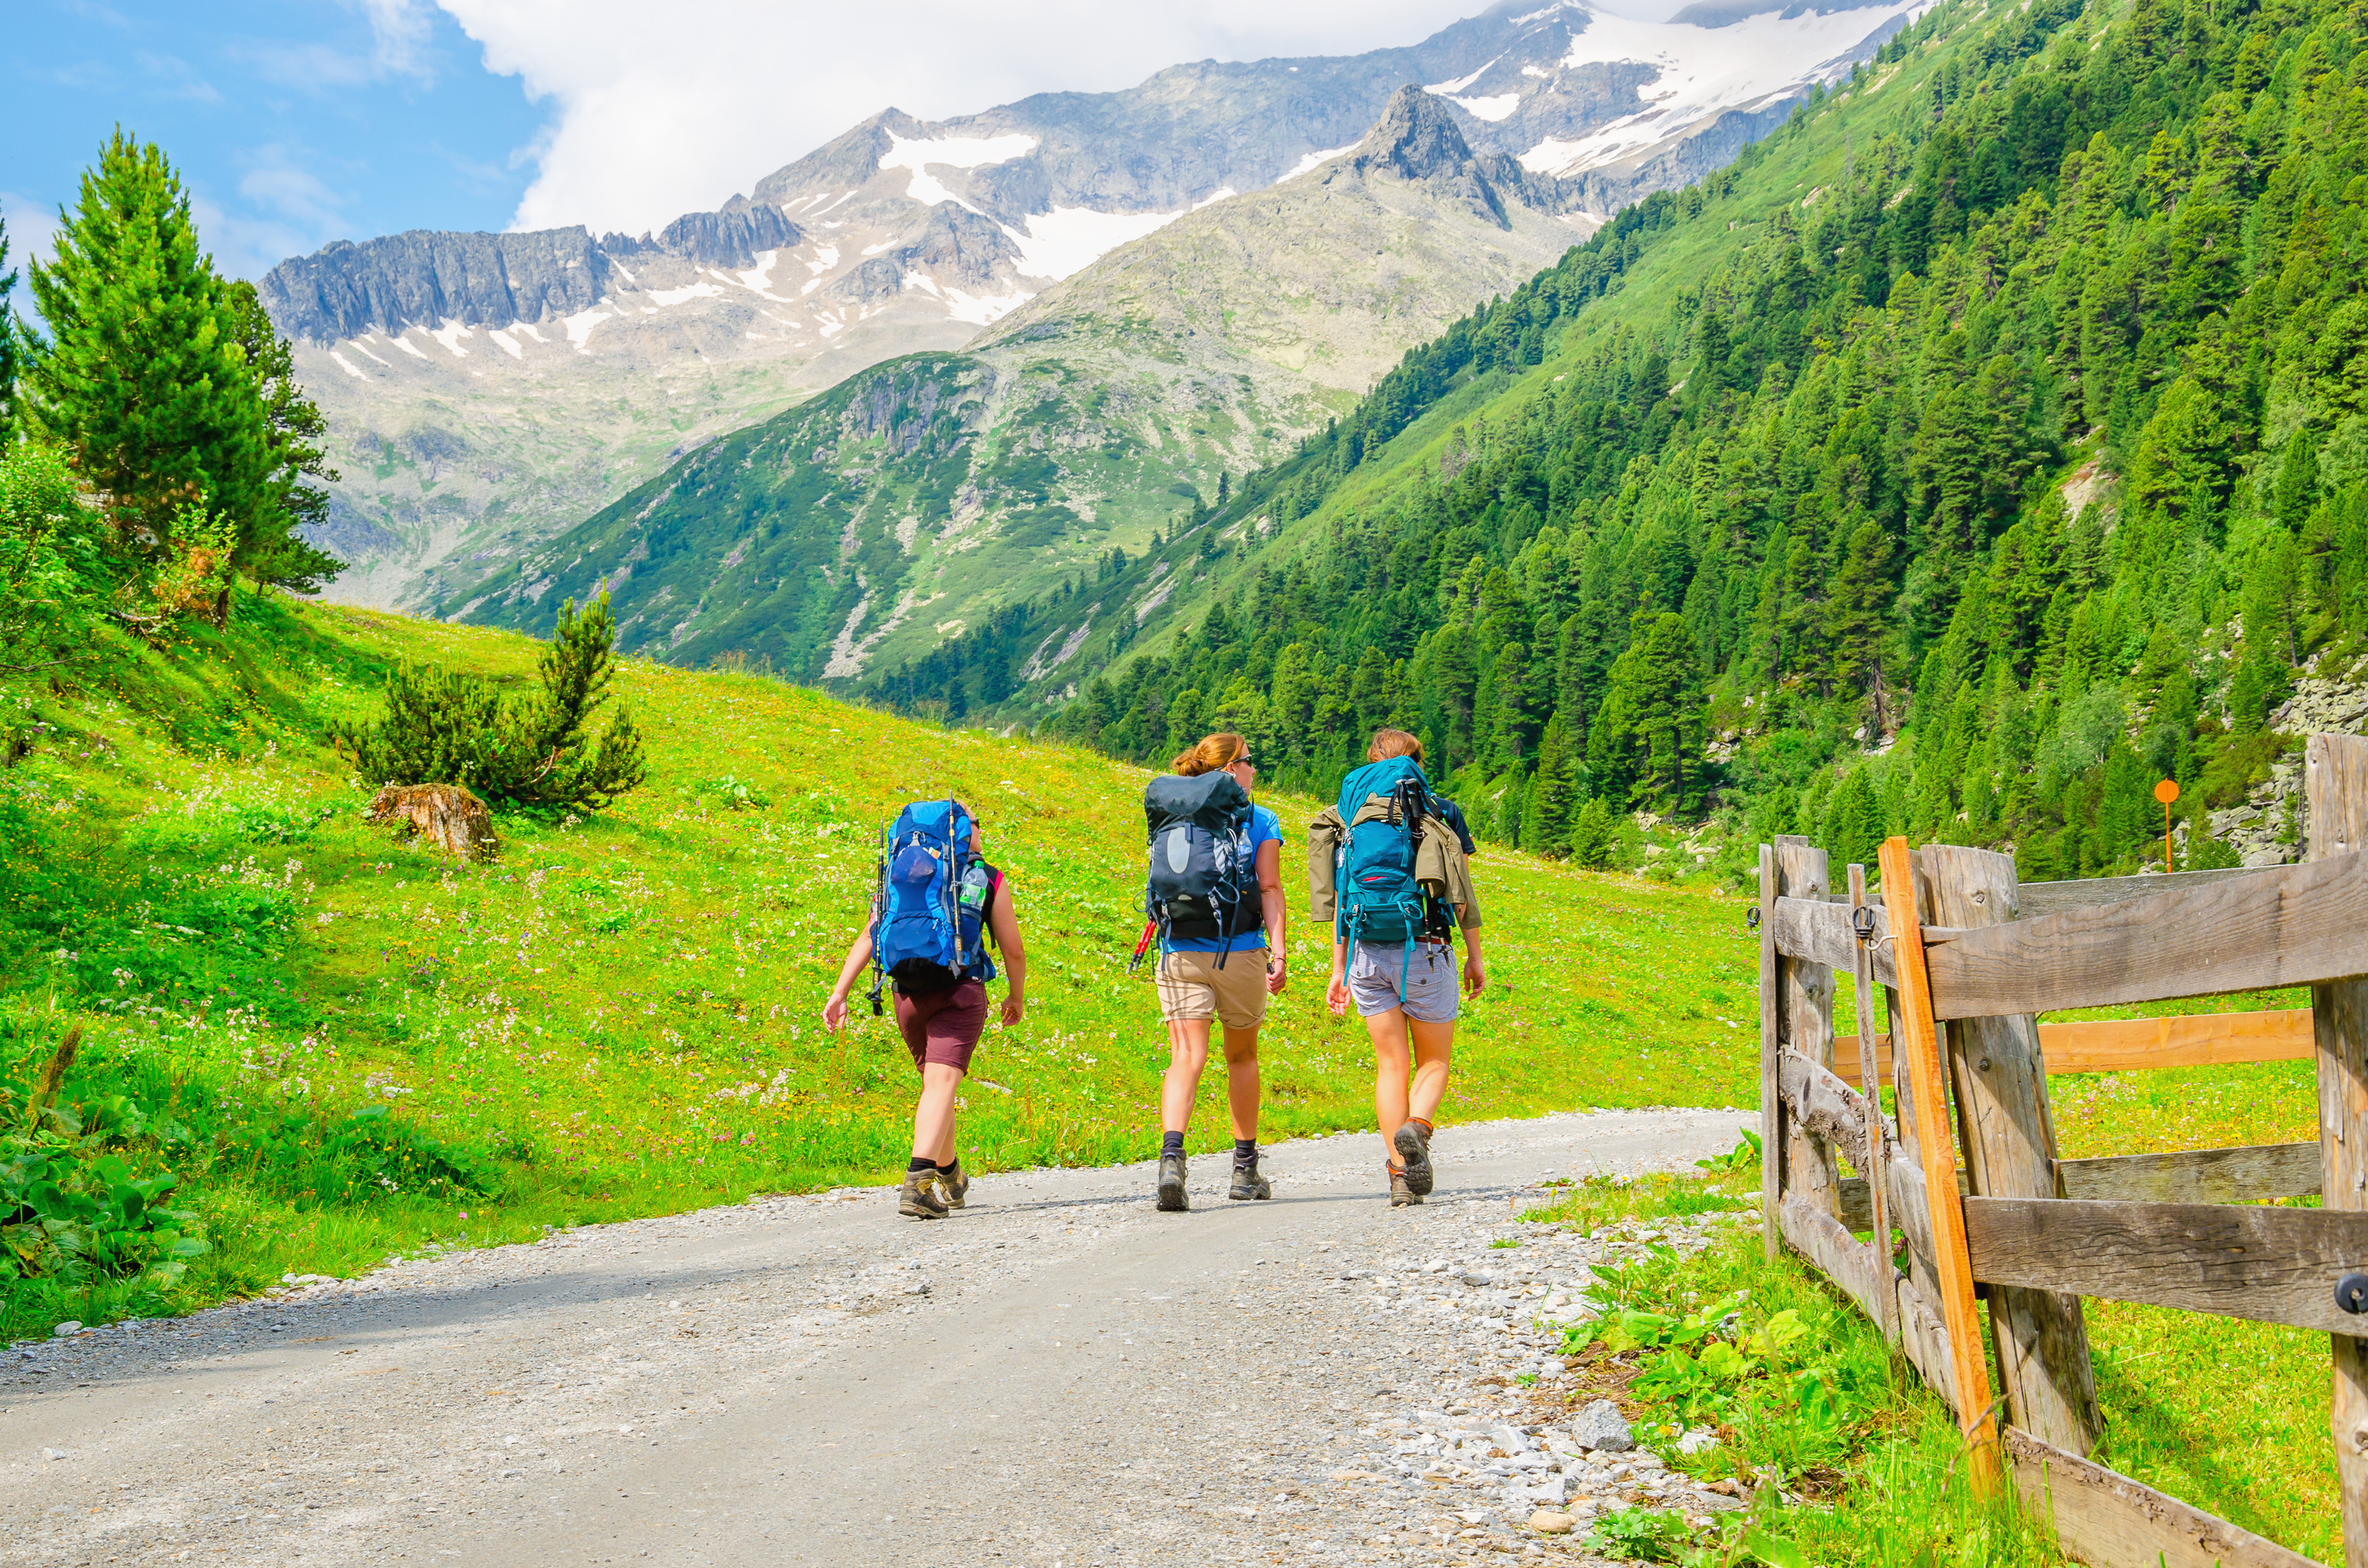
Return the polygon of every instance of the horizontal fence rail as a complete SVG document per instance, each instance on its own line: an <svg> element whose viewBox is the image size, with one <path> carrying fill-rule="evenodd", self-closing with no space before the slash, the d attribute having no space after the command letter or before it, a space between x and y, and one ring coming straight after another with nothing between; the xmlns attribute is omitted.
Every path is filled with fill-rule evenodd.
<svg viewBox="0 0 2368 1568"><path fill-rule="evenodd" d="M2302 1008L2133 1019L2087 1020L2039 1024L2038 1036L2050 1074L2112 1072L2287 1060L2310 1060L2316 1052L2312 1010ZM1859 1036L1839 1036L1835 1041L1835 1072L1862 1090L1864 1078ZM1876 1035L1876 1073L1881 1079L1892 1073L1890 1034Z"/></svg>

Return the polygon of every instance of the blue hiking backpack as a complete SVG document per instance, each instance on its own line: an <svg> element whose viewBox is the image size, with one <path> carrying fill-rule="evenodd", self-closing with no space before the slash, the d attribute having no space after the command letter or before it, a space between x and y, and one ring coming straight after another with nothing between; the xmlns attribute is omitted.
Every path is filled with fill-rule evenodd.
<svg viewBox="0 0 2368 1568"><path fill-rule="evenodd" d="M1352 770L1342 782L1336 808L1345 830L1335 858L1335 883L1341 931L1350 947L1359 939L1380 944L1409 943L1423 932L1430 900L1415 875L1424 814L1443 815L1443 805L1430 790L1418 763L1400 756L1368 764ZM1388 818L1355 824L1355 815L1374 794L1388 798Z"/></svg>
<svg viewBox="0 0 2368 1568"><path fill-rule="evenodd" d="M1230 937L1263 927L1263 911L1255 867L1250 798L1228 770L1218 769L1196 776L1166 775L1154 778L1144 790L1148 858L1145 912L1164 948L1171 937L1218 939L1217 966L1223 968Z"/></svg>
<svg viewBox="0 0 2368 1568"><path fill-rule="evenodd" d="M951 799L909 803L882 833L872 926L874 980L870 997L875 1017L880 1014L882 979L893 979L899 993L907 996L939 995L970 980L993 980L997 973L986 949L985 928L993 872L969 847L973 820L959 802Z"/></svg>

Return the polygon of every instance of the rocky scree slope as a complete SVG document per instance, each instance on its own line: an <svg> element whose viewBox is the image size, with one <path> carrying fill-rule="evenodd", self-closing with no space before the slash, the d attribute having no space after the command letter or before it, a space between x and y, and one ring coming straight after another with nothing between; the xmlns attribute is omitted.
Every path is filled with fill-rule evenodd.
<svg viewBox="0 0 2368 1568"><path fill-rule="evenodd" d="M696 664L735 654L802 678L848 679L931 648L1008 602L1091 576L1112 549L1137 554L1229 472L1242 472L1344 409L1408 346L1436 334L1474 298L1508 290L1593 229L1566 183L1470 148L1444 101L1410 85L1397 94L1371 134L1347 153L1258 194L1233 198L1187 215L1014 312L966 353L911 356L876 368L767 424L704 449L625 500L440 605L448 616L530 629L547 619L553 597L610 592L625 645ZM1140 628L1161 615L1167 597L1153 589L1125 611ZM1064 663L1048 649L1041 675Z"/></svg>
<svg viewBox="0 0 2368 1568"><path fill-rule="evenodd" d="M910 353L952 349L1090 262L1227 196L1267 189L1350 148L1406 83L1431 84L1473 148L1577 181L1577 205L1598 215L1715 165L1777 120L1811 84L1844 72L1922 1L1884 0L1828 14L1643 26L1569 4L1498 6L1413 45L1351 55L1178 65L1117 94L1053 93L937 123L890 109L764 178L718 211L687 214L654 235L595 237L580 228L498 235L419 232L327 248L278 267L260 284L276 323L298 344L298 369L330 421L330 453L342 473L324 543L355 564L332 592L356 601L424 607L593 513L704 440L768 415L864 367Z"/></svg>

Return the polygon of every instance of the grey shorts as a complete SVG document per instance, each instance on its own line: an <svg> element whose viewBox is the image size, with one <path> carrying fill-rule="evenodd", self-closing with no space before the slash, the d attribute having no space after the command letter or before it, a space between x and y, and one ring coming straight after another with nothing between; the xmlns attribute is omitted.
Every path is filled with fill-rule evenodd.
<svg viewBox="0 0 2368 1568"><path fill-rule="evenodd" d="M1415 943L1409 959L1406 944L1378 944L1359 940L1352 952L1347 975L1350 994L1360 1016L1369 1017L1401 1007L1413 1021L1452 1022L1459 1016L1460 999L1457 967L1452 947L1429 943Z"/></svg>

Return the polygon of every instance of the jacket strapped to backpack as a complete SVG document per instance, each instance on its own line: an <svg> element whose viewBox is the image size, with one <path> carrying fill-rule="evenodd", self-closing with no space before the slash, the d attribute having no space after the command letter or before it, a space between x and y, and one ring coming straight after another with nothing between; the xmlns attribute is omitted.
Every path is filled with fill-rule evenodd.
<svg viewBox="0 0 2368 1568"><path fill-rule="evenodd" d="M893 976L900 992L909 996L939 994L967 982L993 980L997 972L987 950L988 912L994 880L992 869L971 850L973 820L959 801L950 799L908 804L882 832L872 918L873 981L870 994L874 1016L880 1016L882 983Z"/></svg>
<svg viewBox="0 0 2368 1568"><path fill-rule="evenodd" d="M1163 959L1173 937L1217 939L1217 967L1223 968L1232 937L1263 928L1263 918L1251 836L1252 807L1247 793L1229 771L1219 769L1195 776L1166 775L1154 778L1144 790L1148 868L1145 895L1145 916L1157 936ZM1128 968L1133 971L1149 944L1139 944Z"/></svg>

